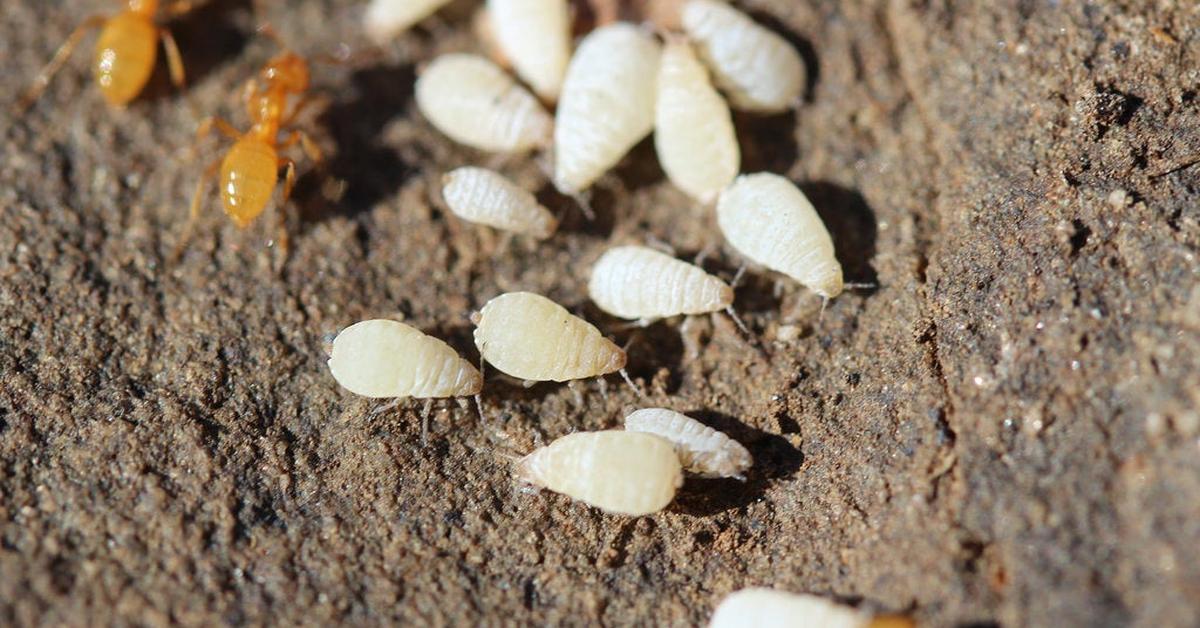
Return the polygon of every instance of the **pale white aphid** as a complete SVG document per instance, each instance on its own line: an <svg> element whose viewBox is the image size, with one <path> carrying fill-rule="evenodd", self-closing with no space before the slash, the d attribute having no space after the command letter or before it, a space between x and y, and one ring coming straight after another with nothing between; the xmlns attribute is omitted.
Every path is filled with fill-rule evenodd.
<svg viewBox="0 0 1200 628"><path fill-rule="evenodd" d="M682 38L675 37L668 40L663 50L658 82L654 139L659 161L671 182L687 194L702 202L710 202L734 179L740 169L740 151L726 100L711 85L707 71L697 58L690 43Z"/></svg>
<svg viewBox="0 0 1200 628"><path fill-rule="evenodd" d="M518 75L543 99L553 102L558 97L571 53L570 14L567 0L488 0L487 5L496 41L509 59Z"/></svg>
<svg viewBox="0 0 1200 628"><path fill-rule="evenodd" d="M573 194L583 191L614 165L653 128L655 89L661 48L655 39L635 26L625 23L616 23L595 30L583 39L568 66L558 105L554 131L555 185L562 193Z"/></svg>
<svg viewBox="0 0 1200 628"><path fill-rule="evenodd" d="M439 56L425 70L416 82L416 101L421 113L440 131L459 143L485 151L512 152L523 151L548 144L554 122L535 97L492 62L476 55L456 53Z"/></svg>
<svg viewBox="0 0 1200 628"><path fill-rule="evenodd" d="M717 606L708 628L790 628L798 626L806 626L826 628L867 628L872 622L871 615L853 608L841 605L829 600L810 595L789 593L767 588L748 588L730 594Z"/></svg>
<svg viewBox="0 0 1200 628"><path fill-rule="evenodd" d="M602 335L597 328L545 297L530 292L514 292L500 295L490 300L472 319L477 326L474 335L475 343L484 359L503 373L528 381L565 381L592 377L623 370L626 362L626 352Z"/></svg>
<svg viewBox="0 0 1200 628"><path fill-rule="evenodd" d="M562 437L522 458L517 464L517 474L520 480L561 493L609 512L634 516L646 515L659 511L670 503L682 481L680 462L671 443L655 435L635 432L604 431L600 432L579 432Z"/></svg>
<svg viewBox="0 0 1200 628"><path fill-rule="evenodd" d="M356 323L342 330L333 340L328 366L336 381L352 393L373 398L406 398L411 397L428 399L478 395L482 387L482 375L472 364L462 358L446 343L401 322L383 319L373 319ZM426 434L429 406L427 402L423 415L422 435Z"/></svg>
<svg viewBox="0 0 1200 628"><path fill-rule="evenodd" d="M727 95L735 108L767 113L787 110L797 103L804 84L804 65L797 51L782 37L757 23L749 16L720 0L686 0L682 8L681 20L684 31L697 45L703 57L713 72L716 83Z"/></svg>
<svg viewBox="0 0 1200 628"><path fill-rule="evenodd" d="M371 40L377 44L382 44L435 12L444 5L448 4L449 0L372 0L367 6L363 19L364 29Z"/></svg>
<svg viewBox="0 0 1200 628"><path fill-rule="evenodd" d="M590 298L605 312L621 318L651 320L685 314L701 314L730 308L734 297L733 289L729 285L698 267L644 246L620 246L607 250L594 265L588 286Z"/></svg>
<svg viewBox="0 0 1200 628"><path fill-rule="evenodd" d="M452 212L465 220L487 225L499 229L530 235L539 239L549 237L557 227L558 221L548 209L538 203L535 196L494 171L476 167L460 167L443 176L443 197Z"/></svg>
<svg viewBox="0 0 1200 628"><path fill-rule="evenodd" d="M717 206L718 223L725 237L738 252L752 261L791 277L826 299L835 297L844 289L842 269L836 258L831 237L813 206L799 189L789 179L770 173L758 173L739 177L720 196Z"/></svg>
<svg viewBox="0 0 1200 628"><path fill-rule="evenodd" d="M730 477L744 479L744 473L753 463L752 456L746 448L723 433L705 425L686 415L663 408L644 408L625 416L625 430L655 434L672 442L684 468L703 477L718 478Z"/></svg>

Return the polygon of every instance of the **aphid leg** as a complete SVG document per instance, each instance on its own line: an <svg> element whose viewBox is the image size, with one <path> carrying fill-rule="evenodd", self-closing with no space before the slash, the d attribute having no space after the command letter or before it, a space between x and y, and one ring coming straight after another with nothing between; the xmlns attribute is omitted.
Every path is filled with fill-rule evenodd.
<svg viewBox="0 0 1200 628"><path fill-rule="evenodd" d="M286 257L288 251L289 243L286 215L286 211L287 203L293 190L296 178L296 168L294 160L282 158L279 163L286 166L285 182L281 200L276 209L279 230L278 241L281 253Z"/></svg>
<svg viewBox="0 0 1200 628"><path fill-rule="evenodd" d="M428 428L433 399L426 399L421 412L421 443L423 447L427 445L428 441Z"/></svg>
<svg viewBox="0 0 1200 628"><path fill-rule="evenodd" d="M678 329L682 345L685 349L685 355L686 361L692 361L698 358L700 354L699 342L693 341L690 331L696 317L686 316Z"/></svg>
<svg viewBox="0 0 1200 628"><path fill-rule="evenodd" d="M878 284L874 283L864 282L851 282L849 283L843 283L843 287L849 289L874 289L878 287Z"/></svg>
<svg viewBox="0 0 1200 628"><path fill-rule="evenodd" d="M590 221L595 221L596 217L594 211L591 209L590 204L591 195L585 191L574 193L569 195L577 204L587 220Z"/></svg>
<svg viewBox="0 0 1200 628"><path fill-rule="evenodd" d="M693 262L695 266L702 267L708 256L712 253L714 246L711 244L707 244L696 255Z"/></svg>
<svg viewBox="0 0 1200 628"><path fill-rule="evenodd" d="M671 256L675 256L676 252L675 248L667 242L651 234L646 236L646 241L648 246L659 250Z"/></svg>
<svg viewBox="0 0 1200 628"><path fill-rule="evenodd" d="M179 260L183 251L190 239L200 212L201 202L207 183L216 175L222 159L218 158L212 161L206 168L196 185L189 210L189 217L182 236L173 251L170 259L173 264Z"/></svg>
<svg viewBox="0 0 1200 628"><path fill-rule="evenodd" d="M486 417L483 410L482 405L482 398L481 394L474 395L474 400L477 407L477 410L481 420L481 423L486 423Z"/></svg>
<svg viewBox="0 0 1200 628"><path fill-rule="evenodd" d="M374 417L391 410L403 403L406 398L399 397L393 399L389 402L378 407L370 413L369 417Z"/></svg>
<svg viewBox="0 0 1200 628"><path fill-rule="evenodd" d="M573 392L575 404L577 408L583 408L584 404L584 399L582 393L578 384L577 385L577 380L572 380L568 382L568 388Z"/></svg>
<svg viewBox="0 0 1200 628"><path fill-rule="evenodd" d="M642 390L631 378L625 368L623 368L618 371L628 385L632 388L639 398L645 399L646 395Z"/></svg>
<svg viewBox="0 0 1200 628"><path fill-rule="evenodd" d="M608 388L607 381L602 376L599 380L599 387L601 396L603 400L608 401Z"/></svg>
<svg viewBox="0 0 1200 628"><path fill-rule="evenodd" d="M823 296L821 298L822 300L821 307L818 319L818 322L822 321L829 299Z"/></svg>
<svg viewBox="0 0 1200 628"><path fill-rule="evenodd" d="M17 113L23 112L38 99L53 77L67 61L82 38L90 30L100 26L106 22L109 17L101 15L95 15L88 18L75 29L58 49L52 58L36 77L31 85L18 101L16 108Z"/></svg>
<svg viewBox="0 0 1200 628"><path fill-rule="evenodd" d="M187 82L181 55L175 39L171 33L167 28L159 28L158 33L163 45L172 83L176 88L182 90Z"/></svg>

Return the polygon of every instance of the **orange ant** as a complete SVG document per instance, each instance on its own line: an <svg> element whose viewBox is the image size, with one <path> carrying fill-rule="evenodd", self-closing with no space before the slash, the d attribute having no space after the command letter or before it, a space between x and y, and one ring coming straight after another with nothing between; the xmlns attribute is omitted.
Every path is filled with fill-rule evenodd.
<svg viewBox="0 0 1200 628"><path fill-rule="evenodd" d="M220 173L220 194L225 212L240 229L246 227L265 210L278 180L278 172L281 167L286 167L283 195L278 207L281 224L280 249L287 252L287 234L283 224L282 210L289 198L295 181L296 161L278 154L298 144L313 162L320 164L323 159L321 151L304 131L292 129L280 142L279 133L294 123L300 112L315 100L307 93L310 76L308 62L301 56L289 50L269 27L263 26L258 31L274 40L284 50L268 61L256 77L246 83L243 94L251 124L247 132L241 133L223 118L209 117L197 128L197 143L214 129L235 142L224 157L213 161L206 169L195 190L190 209L188 232L199 215L204 189L209 180ZM300 98L289 110L288 101L293 95ZM187 241L186 235L180 246Z"/></svg>
<svg viewBox="0 0 1200 628"><path fill-rule="evenodd" d="M125 10L112 16L95 15L88 18L74 30L39 74L18 103L19 110L25 110L41 95L53 76L64 65L87 31L102 26L95 50L93 73L104 98L113 106L124 106L134 99L143 89L150 77L156 62L158 39L163 42L172 82L177 88L183 88L185 80L183 65L178 47L169 30L156 24L154 20L159 8L159 0L127 0ZM178 0L165 10L168 17L174 17L191 11L194 0Z"/></svg>

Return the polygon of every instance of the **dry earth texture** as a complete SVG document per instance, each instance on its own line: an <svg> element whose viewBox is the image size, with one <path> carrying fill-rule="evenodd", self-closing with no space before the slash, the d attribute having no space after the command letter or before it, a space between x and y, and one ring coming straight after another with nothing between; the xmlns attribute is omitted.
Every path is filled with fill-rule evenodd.
<svg viewBox="0 0 1200 628"><path fill-rule="evenodd" d="M647 141L594 194L595 222L549 190L537 161L518 157L500 165L565 218L562 232L540 245L457 222L431 198L440 173L460 165L497 163L443 139L414 110L414 73L436 53L478 48L468 29L473 3L459 1L370 60L313 71L327 103L304 122L331 156L323 173L306 167L290 212L291 252L280 255L273 210L242 232L220 213L214 190L181 260L172 262L196 178L224 144L211 140L193 151L193 132L203 115L221 114L246 127L237 89L276 49L255 36L249 3L216 1L172 23L192 77L188 90L173 91L161 66L146 95L123 112L105 107L87 72L90 39L32 110L0 121L0 624L122 624L703 624L722 595L750 584L826 594L867 608L910 613L926 626L1194 626L1200 623L1200 164L1200 9L1191 1L746 0L744 7L803 51L810 75L806 99L793 115L736 118L747 171L774 170L800 182L830 226L849 279L879 286L838 297L820 319L816 296L763 272L738 287L737 304L768 354L747 343L724 316L629 330L587 302L586 269L608 245L658 238L688 257L712 245L707 269L730 276L738 265L710 215L666 184ZM399 317L446 340L474 361L468 314L502 290L540 291L590 319L630 350L631 369L656 403L687 412L743 441L757 459L748 482L690 479L667 511L639 519L609 516L557 495L520 492L509 458L571 431L614 428L638 399L618 381L586 383L582 407L564 385L519 386L488 371L484 420L451 402L437 409L428 446L420 445L417 404L388 411L339 389L324 366L329 334L364 317ZM85 14L116 9L120 2L8 0L0 26L4 95L15 95ZM259 2L261 13L300 51L312 55L358 39L360 2Z"/></svg>

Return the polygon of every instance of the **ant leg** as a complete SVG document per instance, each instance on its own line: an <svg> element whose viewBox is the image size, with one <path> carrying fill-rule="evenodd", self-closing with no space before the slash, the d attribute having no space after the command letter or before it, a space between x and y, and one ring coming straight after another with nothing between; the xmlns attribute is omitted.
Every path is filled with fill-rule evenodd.
<svg viewBox="0 0 1200 628"><path fill-rule="evenodd" d="M171 79L176 88L181 90L185 88L186 81L184 68L180 52L177 43L170 31L165 28L159 28L159 36L163 44L165 52Z"/></svg>
<svg viewBox="0 0 1200 628"><path fill-rule="evenodd" d="M206 185L216 174L222 160L218 158L210 163L206 168L195 189L189 211L189 218L183 235L174 250L171 257L172 263L177 262L181 256L184 248L189 241L200 212L201 202Z"/></svg>
<svg viewBox="0 0 1200 628"><path fill-rule="evenodd" d="M214 128L229 139L236 140L240 138L240 134L230 123L223 119L218 117L209 117L202 121L197 128L195 139L197 143L206 137Z"/></svg>
<svg viewBox="0 0 1200 628"><path fill-rule="evenodd" d="M280 203L277 208L277 213L279 224L279 233L278 240L282 254L286 257L289 243L288 238L286 218L285 214L287 203L290 198L296 179L296 169L295 162L290 159L281 159L281 165L286 164L286 171L283 194Z"/></svg>
<svg viewBox="0 0 1200 628"><path fill-rule="evenodd" d="M280 125L281 128L290 127L303 111L315 103L322 101L327 101L330 99L323 94L318 95L310 94L305 94L292 108L288 115L281 120Z"/></svg>
<svg viewBox="0 0 1200 628"><path fill-rule="evenodd" d="M18 101L16 109L18 113L24 111L38 99L53 77L61 68L69 58L87 31L100 26L110 18L100 15L95 15L88 18L73 31L58 49L50 61L39 73L31 85Z"/></svg>
<svg viewBox="0 0 1200 628"><path fill-rule="evenodd" d="M172 19L186 14L192 11L197 4L197 0L177 0L162 10L168 19Z"/></svg>

